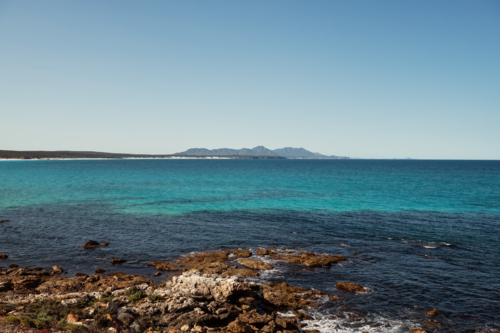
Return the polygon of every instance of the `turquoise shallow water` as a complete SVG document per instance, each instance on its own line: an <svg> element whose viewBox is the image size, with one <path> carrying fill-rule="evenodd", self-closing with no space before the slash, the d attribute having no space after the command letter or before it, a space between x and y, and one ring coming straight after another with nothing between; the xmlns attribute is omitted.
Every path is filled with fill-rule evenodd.
<svg viewBox="0 0 500 333"><path fill-rule="evenodd" d="M113 204L113 209L122 212L149 214L178 214L190 212L211 210L274 209L348 211L370 210L391 212L409 210L447 212L500 212L500 171L499 162L493 161L378 161L350 160L328 161L293 160L276 161L262 160L84 160L80 161L16 161L0 163L0 208L41 204L70 204L99 201Z"/></svg>
<svg viewBox="0 0 500 333"><path fill-rule="evenodd" d="M321 332L408 332L408 328L419 326L430 332L473 332L479 329L500 329L500 161L458 161L342 160L334 161L290 160L78 160L74 161L0 161L0 220L12 220L0 225L0 253L7 253L10 258L0 263L0 267L12 264L48 267L58 263L71 275L77 272L92 273L96 267L146 274L154 271L145 265L152 260L171 259L190 252L224 248L293 247L300 250L345 255L349 260L328 269L305 270L278 263L272 263L278 268L262 276L262 280L283 281L338 294L334 285L339 281L357 282L369 288L371 292L365 296L340 294L344 300L327 304L313 314ZM441 312L435 319L443 325L439 328L424 326L425 309L436 308ZM89 239L112 243L109 247L88 251L80 246ZM118 267L110 265L110 257L126 258L128 262ZM349 312L362 313L363 319L351 319Z"/></svg>

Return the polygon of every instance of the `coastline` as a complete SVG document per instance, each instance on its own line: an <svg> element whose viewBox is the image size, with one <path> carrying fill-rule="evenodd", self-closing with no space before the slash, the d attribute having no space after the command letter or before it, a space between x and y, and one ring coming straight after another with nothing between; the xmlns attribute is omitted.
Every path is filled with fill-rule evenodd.
<svg viewBox="0 0 500 333"><path fill-rule="evenodd" d="M96 269L94 274L76 273L74 277L66 277L64 269L57 265L50 268L20 268L13 264L6 269L0 269L0 324L0 332L4 328L12 330L21 327L49 331L96 332L121 332L140 333L145 332L238 333L297 333L301 332L316 333L332 332L334 326L343 320L365 332L402 332L421 333L439 331L447 321L438 308L426 309L419 320L405 321L392 320L394 327L389 328L368 323L366 313L350 309L342 310L342 302L346 297L357 299L360 303L374 291L351 281L337 281L336 292L328 294L307 286L296 286L285 283L278 284L265 277L272 273L277 262L293 265L298 270L319 270L326 269L357 257L354 252L349 259L343 256L308 252L292 249L279 249L271 247L258 249L255 253L242 249L220 250L190 253L175 259L154 261L146 265L156 269L156 273L140 275L117 272L107 272L100 268ZM89 251L108 244L90 241L83 246ZM335 315L323 316L320 310L326 308L337 309ZM112 263L118 266L127 260L114 258ZM498 332L493 329L480 332Z"/></svg>

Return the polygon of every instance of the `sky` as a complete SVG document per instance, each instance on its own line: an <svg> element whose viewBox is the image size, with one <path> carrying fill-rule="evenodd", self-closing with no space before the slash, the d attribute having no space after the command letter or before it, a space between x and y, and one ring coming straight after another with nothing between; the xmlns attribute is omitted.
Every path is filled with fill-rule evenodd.
<svg viewBox="0 0 500 333"><path fill-rule="evenodd" d="M173 1L0 1L0 150L72 150L159 154L176 153L192 148L252 148L261 144L267 148L300 147L324 154L363 158L500 159L500 1L426 1L337 1L333 0Z"/></svg>

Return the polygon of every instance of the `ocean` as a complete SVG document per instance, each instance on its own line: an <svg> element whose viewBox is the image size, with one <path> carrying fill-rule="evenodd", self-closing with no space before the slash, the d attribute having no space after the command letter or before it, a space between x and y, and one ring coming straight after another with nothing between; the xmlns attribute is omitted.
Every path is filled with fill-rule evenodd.
<svg viewBox="0 0 500 333"><path fill-rule="evenodd" d="M316 328L323 332L407 332L409 327L421 327L438 332L473 332L479 329L500 329L500 161L354 160L159 160L68 160L46 161L0 161L0 220L12 220L0 225L0 253L9 254L9 259L0 261L0 267L9 265L49 267L54 264L62 266L71 276L78 272L90 274L98 267L113 271L148 274L156 271L145 264L154 260L172 259L190 252L231 248L255 249L272 247L346 255L347 260L329 268L306 269L275 262L275 269L261 275L260 281L282 281L342 296L343 301L327 302L317 310L311 310ZM370 290L366 295L341 293L334 288L338 281L359 283ZM85 251L81 246L89 239L111 243L108 247ZM426 310L432 308L440 310L435 319L441 326L425 326ZM112 257L127 259L127 263L116 267L109 264Z"/></svg>

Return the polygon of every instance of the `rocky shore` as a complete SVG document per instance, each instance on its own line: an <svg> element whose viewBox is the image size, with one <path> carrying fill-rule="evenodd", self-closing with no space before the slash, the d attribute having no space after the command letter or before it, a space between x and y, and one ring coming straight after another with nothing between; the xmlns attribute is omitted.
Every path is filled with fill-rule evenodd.
<svg viewBox="0 0 500 333"><path fill-rule="evenodd" d="M163 275L165 279L158 283L143 276L115 272L106 274L104 270L98 268L93 275L78 274L74 277L62 277L63 269L57 265L49 269L12 266L0 272L0 331L32 330L46 333L56 331L89 332L120 332L139 333L146 332L239 333L290 333L301 332L320 333L316 326L307 322L312 318L307 312L329 302L337 302L342 298L317 290L294 286L284 283L255 283L253 279L264 271L274 269L271 264L259 259L250 251L238 249L229 251L213 251L192 254L169 261L155 261L148 264L159 271L156 275ZM256 254L261 258L287 262L312 268L329 267L345 260L343 256L317 254L292 250L260 249ZM368 290L356 283L339 281L336 288L343 292L363 294ZM439 323L431 318L439 312L434 309L429 312L428 327L438 327ZM106 245L94 242L86 244L88 248ZM420 328L408 328L413 333L427 332Z"/></svg>

